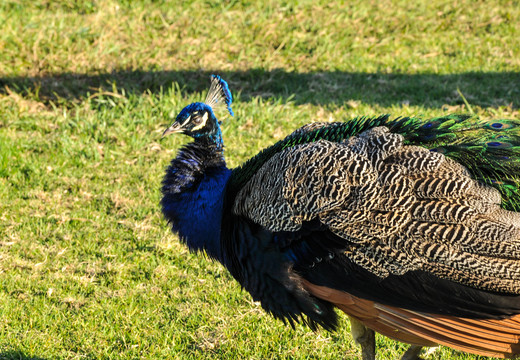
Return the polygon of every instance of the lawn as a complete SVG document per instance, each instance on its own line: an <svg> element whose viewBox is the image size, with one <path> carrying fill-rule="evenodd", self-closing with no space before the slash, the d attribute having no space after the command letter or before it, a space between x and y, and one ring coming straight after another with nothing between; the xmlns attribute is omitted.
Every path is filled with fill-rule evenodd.
<svg viewBox="0 0 520 360"><path fill-rule="evenodd" d="M186 138L180 136L161 139L161 134L182 107L203 98L213 72L227 80L234 96L235 118L222 117L228 164L233 167L303 124L314 121L342 120L361 115L379 114L433 116L456 112L474 112L485 118L520 118L520 5L519 1L419 0L329 2L310 0L189 1L101 0L97 1L3 0L0 9L0 359L316 359L357 358L360 353L349 333L349 322L343 315L339 332L312 331L302 325L293 330L263 312L221 266L200 255L190 254L168 230L159 209L160 187L164 169ZM396 359L407 347L378 335L379 359ZM441 347L426 359L484 359Z"/></svg>

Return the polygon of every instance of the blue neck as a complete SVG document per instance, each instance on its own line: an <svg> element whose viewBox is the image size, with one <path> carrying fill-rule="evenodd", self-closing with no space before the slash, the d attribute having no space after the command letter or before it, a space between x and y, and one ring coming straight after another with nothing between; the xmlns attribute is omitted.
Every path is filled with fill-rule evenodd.
<svg viewBox="0 0 520 360"><path fill-rule="evenodd" d="M216 127L217 127L215 131L209 134L192 134L193 137L198 141L206 141L214 146L215 146L215 151L223 153L223 146L224 146L223 142L222 133L217 121L215 121Z"/></svg>
<svg viewBox="0 0 520 360"><path fill-rule="evenodd" d="M214 141L201 141L197 138L196 141L185 146L171 163L166 172L162 189L163 197L161 202L164 215L171 225L174 232L178 233L181 240L186 243L191 250L199 251L204 250L210 256L224 262L220 241L221 225L224 196L227 182L232 171L226 167L221 145Z"/></svg>

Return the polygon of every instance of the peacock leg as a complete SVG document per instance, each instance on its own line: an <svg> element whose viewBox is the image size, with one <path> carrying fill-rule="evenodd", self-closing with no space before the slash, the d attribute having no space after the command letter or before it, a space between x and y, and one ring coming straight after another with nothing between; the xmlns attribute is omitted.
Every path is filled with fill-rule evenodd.
<svg viewBox="0 0 520 360"><path fill-rule="evenodd" d="M421 358L419 356L420 352L421 354L422 346L416 345L410 345L410 346L407 350L403 355L401 359L402 360L421 360Z"/></svg>
<svg viewBox="0 0 520 360"><path fill-rule="evenodd" d="M354 318L349 316L351 327L351 332L354 339L360 346L362 351L362 360L375 360L375 332L365 326L358 320Z"/></svg>

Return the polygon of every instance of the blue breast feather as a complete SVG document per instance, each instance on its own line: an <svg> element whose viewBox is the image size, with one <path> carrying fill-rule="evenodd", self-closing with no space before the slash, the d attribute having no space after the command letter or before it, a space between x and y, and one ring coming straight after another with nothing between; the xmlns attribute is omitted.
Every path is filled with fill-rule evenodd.
<svg viewBox="0 0 520 360"><path fill-rule="evenodd" d="M222 261L220 242L222 211L226 184L232 172L224 166L211 169L206 172L200 182L191 189L180 193L166 195L163 204L163 210L167 218L173 220L171 222L173 231L178 233L181 240L185 242L191 250L205 250L209 256Z"/></svg>

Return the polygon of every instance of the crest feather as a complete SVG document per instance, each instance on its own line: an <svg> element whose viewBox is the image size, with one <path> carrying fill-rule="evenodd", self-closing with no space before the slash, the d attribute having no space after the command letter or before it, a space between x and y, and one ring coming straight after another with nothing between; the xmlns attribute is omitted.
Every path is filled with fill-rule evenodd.
<svg viewBox="0 0 520 360"><path fill-rule="evenodd" d="M213 109L217 108L225 104L231 116L235 116L231 108L232 96L228 86L227 82L218 75L211 75L211 83L210 88L206 97L205 103Z"/></svg>

